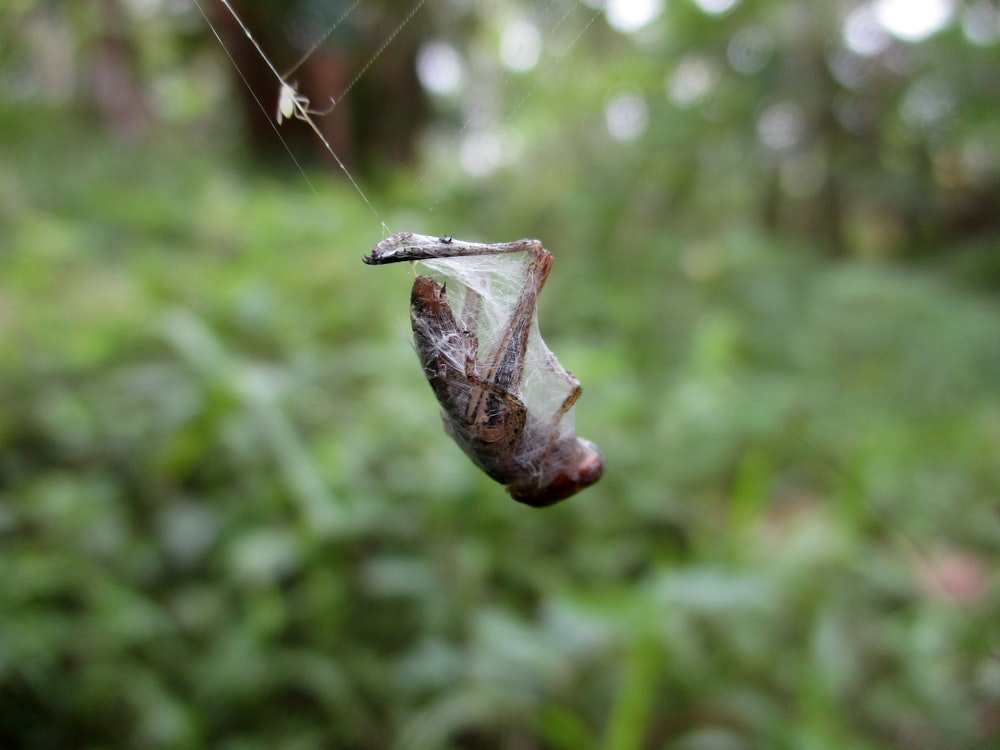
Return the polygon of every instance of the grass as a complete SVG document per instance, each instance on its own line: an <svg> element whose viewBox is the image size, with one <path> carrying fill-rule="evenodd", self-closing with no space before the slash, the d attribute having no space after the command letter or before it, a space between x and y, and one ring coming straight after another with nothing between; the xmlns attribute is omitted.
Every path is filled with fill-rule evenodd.
<svg viewBox="0 0 1000 750"><path fill-rule="evenodd" d="M570 207L544 231L557 262L540 311L545 339L585 385L577 427L607 453L608 475L579 497L543 513L518 506L467 461L445 435L407 339L408 274L364 267L359 259L381 235L367 208L343 182L311 174L314 194L301 179L241 170L211 148L156 142L129 150L56 124L27 135L23 112L0 123L15 145L2 160L0 278L0 735L7 746L458 748L994 748L1000 710L997 644L1000 465L1000 318L995 299L925 270L830 262L743 225L649 230L644 242L589 246ZM479 235L460 198L443 204L419 231ZM506 239L537 232L517 211L490 215ZM398 227L388 192L374 203Z"/></svg>

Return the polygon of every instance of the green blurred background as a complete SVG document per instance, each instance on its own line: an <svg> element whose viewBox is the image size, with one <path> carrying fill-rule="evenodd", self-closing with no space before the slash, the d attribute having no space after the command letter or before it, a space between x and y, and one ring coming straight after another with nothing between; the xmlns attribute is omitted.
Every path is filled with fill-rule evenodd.
<svg viewBox="0 0 1000 750"><path fill-rule="evenodd" d="M290 77L319 109L334 96L338 108L318 121L369 201L353 187L300 122L271 127L279 85L218 1L145 0L71 3L12 0L0 10L0 740L2 748L503 748L507 750L822 748L998 748L1000 725L1000 20L992 1L612 0L604 10L589 2L362 1ZM540 310L543 335L584 386L577 428L605 451L608 471L600 484L545 512L520 506L472 466L445 434L409 342L407 269L363 267L361 257L383 234L386 227L493 242L538 236L556 257ZM236 7L282 72L351 8L346 2L243 2Z"/></svg>

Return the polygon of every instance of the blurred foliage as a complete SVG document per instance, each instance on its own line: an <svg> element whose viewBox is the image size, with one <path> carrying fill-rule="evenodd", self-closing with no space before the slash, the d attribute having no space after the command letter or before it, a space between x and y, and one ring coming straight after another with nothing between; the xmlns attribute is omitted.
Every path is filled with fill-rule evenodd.
<svg viewBox="0 0 1000 750"><path fill-rule="evenodd" d="M885 85L885 108L929 69L954 75L956 105L947 121L921 135L890 113L876 118L880 159L867 159L864 139L819 130L800 147L845 149L825 173L841 181L848 258L825 251L837 242L811 219L823 193L792 194L781 183L792 152L771 153L757 140L759 114L811 87L788 55L801 36L789 3L746 2L718 19L671 4L668 27L627 38L585 8L543 37L560 52L531 75L503 77L489 129L519 158L476 180L457 167L455 153L470 126L462 100L443 101L426 162L365 189L389 226L496 240L539 235L557 258L539 313L547 342L585 385L576 420L607 454L607 476L577 498L540 513L513 503L448 441L407 340L408 274L360 264L382 229L350 185L316 171L267 171L242 163L217 53L182 11L140 19L143 87L155 113L140 136L113 128L82 100L46 98L39 66L6 75L0 125L0 739L2 747L728 749L745 748L995 748L1000 725L1000 513L1000 308L983 269L997 269L996 235L956 228L933 208L958 196L939 172L914 167L972 139L985 149L982 189L990 193L998 112L986 102L998 46L968 46L954 28L907 52L926 61ZM652 96L672 67L695 48L720 59L730 36L751 22L773 34L772 61L752 76L727 72L713 103L727 114L716 119ZM0 47L0 54L27 64L18 48L57 54L85 47L87 11L75 20L17 2L0 15L45 27ZM625 88L648 101L649 128L622 143L607 137L605 107ZM454 16L469 57L490 41L490 17L475 25ZM915 215L920 248L883 247Z"/></svg>

